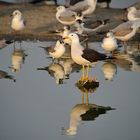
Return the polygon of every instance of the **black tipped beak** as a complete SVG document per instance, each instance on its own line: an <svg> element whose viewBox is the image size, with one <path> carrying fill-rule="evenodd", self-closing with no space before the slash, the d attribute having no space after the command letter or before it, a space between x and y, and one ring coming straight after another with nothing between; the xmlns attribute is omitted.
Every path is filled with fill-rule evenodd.
<svg viewBox="0 0 140 140"><path fill-rule="evenodd" d="M10 17L13 17L13 14L11 14Z"/></svg>

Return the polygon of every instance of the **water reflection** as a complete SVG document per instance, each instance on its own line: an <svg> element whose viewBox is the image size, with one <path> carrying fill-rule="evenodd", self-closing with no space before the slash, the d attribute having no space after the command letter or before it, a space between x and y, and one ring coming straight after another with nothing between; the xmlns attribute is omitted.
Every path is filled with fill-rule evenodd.
<svg viewBox="0 0 140 140"><path fill-rule="evenodd" d="M59 63L63 66L65 75L65 78L68 79L70 78L70 74L74 72L79 72L79 71L81 68L81 66L77 64L70 58L61 58L59 61Z"/></svg>
<svg viewBox="0 0 140 140"><path fill-rule="evenodd" d="M127 71L140 72L140 54L139 43L137 44L138 43L134 43L132 44L131 44L128 46L127 47L126 53L120 52L122 53L117 54L117 59L114 59L113 62L118 66L122 68Z"/></svg>
<svg viewBox="0 0 140 140"><path fill-rule="evenodd" d="M82 121L94 121L99 115L104 114L108 111L114 109L108 106L107 107L98 105L93 103L89 103L89 94L94 93L96 91L99 86L99 82L98 81L94 81L94 82L91 83L93 84L87 83L86 85L82 86L77 83L76 82L76 87L79 89L82 94L82 103L78 104L77 104L71 109L70 118L69 128L65 129L64 130L67 135L76 135L78 130L78 126L81 122Z"/></svg>
<svg viewBox="0 0 140 140"><path fill-rule="evenodd" d="M2 70L0 70L0 79L9 79L14 81L12 82L16 82L16 79L11 75L10 75L6 72Z"/></svg>
<svg viewBox="0 0 140 140"><path fill-rule="evenodd" d="M25 55L25 50L22 49L22 47L18 48L17 49L14 45L12 55L11 56L12 66L10 67L13 73L14 72L19 72L21 69L21 65L24 64L25 60L25 58L27 55L26 53Z"/></svg>
<svg viewBox="0 0 140 140"><path fill-rule="evenodd" d="M123 49L116 52L114 56L115 56L115 59L104 61L100 69L103 73L104 79L109 81L113 81L114 78L117 73L117 67L123 68L124 70L129 71L140 72L140 57L139 44L138 44L132 43L134 44L129 44L129 46L127 46L127 51L123 53ZM81 70L81 66L75 63L70 57L65 57L69 55L68 51L62 58L56 59L55 63L52 58L52 62L47 66L40 68L37 69L40 70L47 70L50 75L50 76L54 77L56 84L63 84L64 82L64 80L69 79L71 74L74 72L78 72ZM92 78L88 77L88 79L83 81L83 83L94 80L94 78ZM99 61L96 65L94 65L94 69L96 69L96 67L95 66L98 65ZM81 80L81 84L82 84L82 80L80 78L79 82Z"/></svg>
<svg viewBox="0 0 140 140"><path fill-rule="evenodd" d="M54 60L56 61L55 63L52 59L52 62L48 65L50 66L46 66L41 68L37 68L37 70L44 70L48 72L50 76L54 77L56 84L63 84L65 79L69 79L70 78L70 74L74 72L79 72L79 71L81 68L82 67L78 65L70 58L60 58L62 59L58 59Z"/></svg>
<svg viewBox="0 0 140 140"><path fill-rule="evenodd" d="M65 79L65 74L63 66L58 63L51 63L49 66L41 68L37 68L37 70L44 70L49 72L47 73L51 74L49 75L55 78L56 84L63 84L63 80Z"/></svg>
<svg viewBox="0 0 140 140"><path fill-rule="evenodd" d="M104 75L105 80L112 81L114 77L117 73L117 68L116 64L111 61L106 61L108 62L104 62L101 68L102 71Z"/></svg>
<svg viewBox="0 0 140 140"><path fill-rule="evenodd" d="M87 140L94 135L96 139L103 139L99 135L102 130L103 131L112 137L119 131L120 133L129 128L123 124L133 125L136 126L137 122L132 120L139 120L139 115L133 115L137 113L137 109L139 101L139 86L133 83L139 83L139 73L134 73L133 71L139 72L139 65L140 61L138 45L134 44L130 44L130 49L128 46L127 55L118 51L118 58L110 61L99 62L90 74L94 74L99 78L100 83L94 79L93 81L84 83L77 83L75 88L73 81L76 81L81 74L76 72L81 70L81 66L77 65L69 58L60 59L57 63L53 63L50 59L46 59L46 56L39 46L39 45L47 42L23 42L22 47L28 46L27 52L30 58L26 60L26 65L23 65L22 57L20 57L21 66L25 66L19 74L14 74L9 72L7 67L11 64L10 57L13 52L12 45L0 51L0 63L1 69L0 74L0 78L7 78L0 80L1 84L1 93L2 91L1 97L3 108L1 111L4 116L2 120L2 124L5 128L6 131L2 131L4 135L11 133L10 137L14 138L17 137L17 132L22 135L22 128L28 129L25 133L30 135L32 138L32 131L37 132L44 137L51 137L55 139L62 136L57 133L60 126L65 126L66 129L63 132L68 135L75 135L77 134L80 139L84 136ZM67 83L60 86L55 86L55 82L61 83L61 80L52 79L54 83L53 86L47 70L54 65L56 65L60 68L54 68L54 71L60 69L62 70L63 83ZM104 73L109 80L113 78L113 82L107 84L104 80ZM108 105L117 108L117 111L107 111L111 109ZM39 71L35 70L40 66L43 71ZM14 79L18 79L19 82L13 84ZM99 131L95 126L102 125ZM81 91L77 93L76 87L77 88ZM126 69L133 72L125 72ZM113 94L109 91L113 88ZM67 111L71 111L70 114L66 114ZM108 123L108 121L103 121L107 119L112 123ZM105 131L108 125L109 131ZM123 133L127 137L127 131ZM116 122L118 115L120 119ZM130 99L134 103L130 104ZM85 125L84 125L80 126L84 121ZM121 76L124 76L123 81L122 80ZM18 126L12 129L14 125ZM137 126L134 132L137 132ZM7 74L3 74L4 70ZM53 101L51 101L55 99L55 105ZM100 47L94 46L98 49ZM103 68L105 72L101 71ZM53 77L52 70L50 70ZM50 93L59 93L57 94L52 94ZM92 97L95 101L93 103ZM122 100L115 100L117 98ZM133 116L134 117L128 117L126 116ZM19 46L15 46L19 49ZM79 94L79 96L74 94ZM131 128L129 130L131 133Z"/></svg>

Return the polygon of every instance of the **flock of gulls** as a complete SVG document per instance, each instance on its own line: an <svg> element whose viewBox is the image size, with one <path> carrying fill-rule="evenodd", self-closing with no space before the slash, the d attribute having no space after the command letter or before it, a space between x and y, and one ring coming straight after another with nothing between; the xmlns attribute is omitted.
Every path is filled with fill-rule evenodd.
<svg viewBox="0 0 140 140"><path fill-rule="evenodd" d="M113 53L116 49L117 51L118 45L117 40L119 40L123 42L125 47L126 42L134 36L137 32L140 26L140 10L138 10L134 7L130 7L127 9L128 11L127 15L128 21L125 22L119 25L113 29L111 29L107 32L105 37L103 38L101 46L107 53L105 54L83 46L83 42L79 40L81 37L88 38L90 35L90 33L98 31L99 28L105 27L109 20L109 19L102 20L98 20L94 22L89 21L87 20L90 15L95 12L96 7L97 3L97 0L85 0L78 2L75 4L68 7L63 6L59 6L56 8L57 12L56 13L56 17L57 21L63 25L63 30L58 30L54 32L61 36L61 39L57 40L55 44L49 47L45 48L48 53L53 59L57 59L61 58L64 54L66 50L67 47L70 47L71 53L71 57L74 62L82 66L82 74L81 81L86 81L90 80L88 75L90 66L94 65L98 61L115 58L114 57ZM19 31L23 30L26 26L26 23L21 12L19 10L15 10L12 14L13 18L12 17L11 28L15 31ZM111 56L106 54L110 53L112 55ZM85 72L85 66L86 68L86 75Z"/></svg>

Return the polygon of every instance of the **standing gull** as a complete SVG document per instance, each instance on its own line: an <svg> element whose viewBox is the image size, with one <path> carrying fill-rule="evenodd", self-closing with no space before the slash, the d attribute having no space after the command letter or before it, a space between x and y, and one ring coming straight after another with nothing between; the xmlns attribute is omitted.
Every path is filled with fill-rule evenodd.
<svg viewBox="0 0 140 140"><path fill-rule="evenodd" d="M45 51L49 53L49 54L53 59L57 59L61 57L65 52L65 48L64 43L62 40L58 40L55 45L54 45L47 47L42 47Z"/></svg>
<svg viewBox="0 0 140 140"><path fill-rule="evenodd" d="M127 17L129 21L133 21L139 19L140 19L140 10L138 10L134 7L130 7L126 10L128 11Z"/></svg>
<svg viewBox="0 0 140 140"><path fill-rule="evenodd" d="M92 14L96 8L96 6L97 0L83 0L85 1L81 1L72 6L69 7L68 9L69 9L76 12L81 13L83 13L81 14L85 16L86 15Z"/></svg>
<svg viewBox="0 0 140 140"><path fill-rule="evenodd" d="M81 20L77 20L75 24L75 26L77 29L76 28L77 32L75 33L81 34L79 35L84 34L89 34L94 32L102 28L103 27L105 27L107 23L109 20L110 19L107 19L103 20L98 20L91 23L91 22L86 24Z"/></svg>
<svg viewBox="0 0 140 140"><path fill-rule="evenodd" d="M96 62L100 60L104 60L107 59L107 56L96 51L92 49L84 49L82 45L80 44L78 35L74 33L72 33L70 34L63 39L65 39L69 38L71 41L71 56L74 62L78 64L83 66L82 73L81 81L82 79L82 81L86 80L90 80L88 78L89 69L89 66L96 63ZM84 75L84 67L87 66L87 70L86 77Z"/></svg>
<svg viewBox="0 0 140 140"><path fill-rule="evenodd" d="M119 25L115 28L112 30L111 30L115 37L116 38L119 40L123 41L124 43L128 41L130 39L135 35L137 31L140 26L140 18L139 20L131 21L126 22Z"/></svg>
<svg viewBox="0 0 140 140"><path fill-rule="evenodd" d="M11 16L13 16L13 18L11 24L11 28L16 31L20 31L24 29L25 27L25 21L23 17L21 12L19 10L15 10L12 14Z"/></svg>
<svg viewBox="0 0 140 140"><path fill-rule="evenodd" d="M58 8L57 6L56 18L61 24L66 25L70 25L74 24L77 19L81 19L82 20L83 19L83 15L82 14L78 14L75 12L68 9L63 6L59 6Z"/></svg>
<svg viewBox="0 0 140 140"><path fill-rule="evenodd" d="M103 41L102 45L101 45L103 49L107 52L112 52L113 54L113 51L117 49L118 45L117 46L117 41L112 32L108 32L106 36L103 40Z"/></svg>
<svg viewBox="0 0 140 140"><path fill-rule="evenodd" d="M61 36L63 38L65 36L66 36L71 32L70 27L69 25L65 25L64 27L63 25L63 29L58 29L54 31L50 31L50 33L52 33L56 35Z"/></svg>

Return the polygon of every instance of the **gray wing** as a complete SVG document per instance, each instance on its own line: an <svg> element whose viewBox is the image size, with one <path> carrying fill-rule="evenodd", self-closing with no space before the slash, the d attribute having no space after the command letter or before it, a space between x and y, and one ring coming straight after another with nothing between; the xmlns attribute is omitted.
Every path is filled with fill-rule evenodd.
<svg viewBox="0 0 140 140"><path fill-rule="evenodd" d="M49 53L50 52L51 53L55 52L55 48L54 50L55 46L50 46L43 49Z"/></svg>
<svg viewBox="0 0 140 140"><path fill-rule="evenodd" d="M128 34L133 30L132 27L132 22L127 22L123 23L116 27L115 29L111 30L114 34L116 36L124 36Z"/></svg>
<svg viewBox="0 0 140 140"><path fill-rule="evenodd" d="M89 5L88 4L86 1L81 1L83 2L80 2L74 5L69 7L68 9L69 9L76 12L80 12L86 10L91 6Z"/></svg>
<svg viewBox="0 0 140 140"><path fill-rule="evenodd" d="M134 14L135 18L140 18L140 10L138 11Z"/></svg>
<svg viewBox="0 0 140 140"><path fill-rule="evenodd" d="M99 27L99 26L104 24L103 23L101 20L96 20L98 21L89 22L84 24L84 27L93 29Z"/></svg>
<svg viewBox="0 0 140 140"><path fill-rule="evenodd" d="M23 21L24 26L28 25L27 24L27 22L22 16L21 21Z"/></svg>
<svg viewBox="0 0 140 140"><path fill-rule="evenodd" d="M27 21L24 20L23 23L25 27L27 25Z"/></svg>
<svg viewBox="0 0 140 140"><path fill-rule="evenodd" d="M60 20L65 21L71 21L75 20L75 13L71 11L67 10L66 12L61 13L61 15L59 17Z"/></svg>

